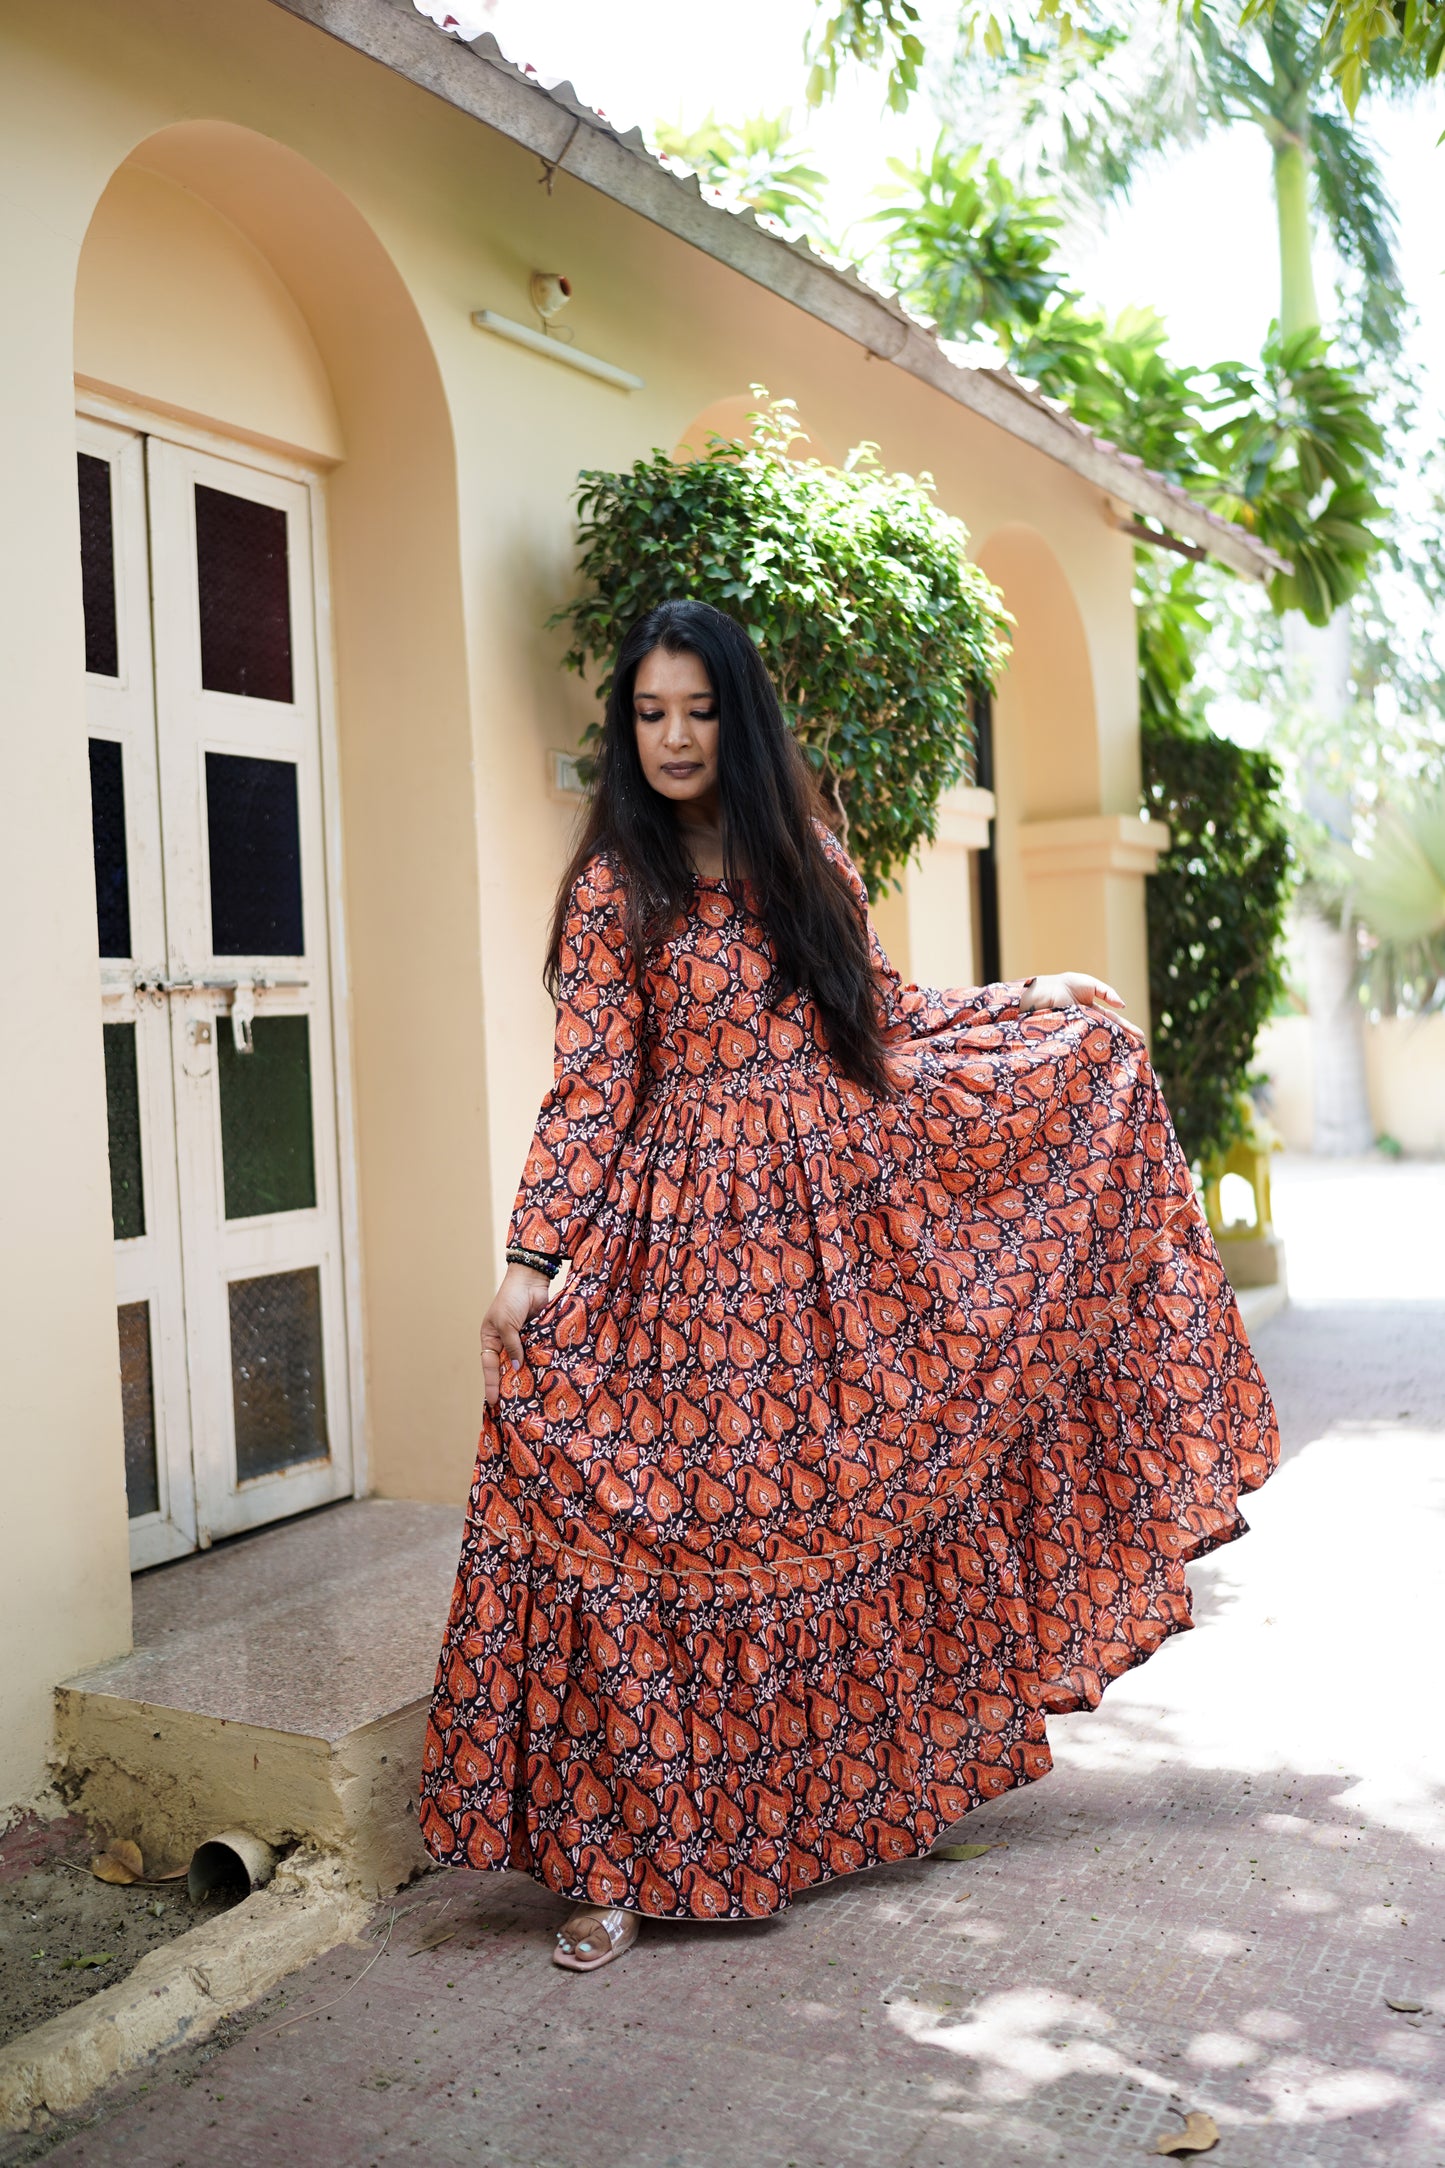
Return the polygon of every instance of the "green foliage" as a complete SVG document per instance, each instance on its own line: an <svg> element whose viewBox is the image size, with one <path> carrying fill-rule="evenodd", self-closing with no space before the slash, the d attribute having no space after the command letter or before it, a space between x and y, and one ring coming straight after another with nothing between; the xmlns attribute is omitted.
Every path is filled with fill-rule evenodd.
<svg viewBox="0 0 1445 2168"><path fill-rule="evenodd" d="M1220 390L1208 443L1220 484L1215 506L1248 525L1294 567L1272 579L1270 593L1275 611L1299 609L1312 624L1323 625L1360 587L1379 543L1378 524L1383 512L1374 488L1374 464L1382 449L1381 431L1370 410L1369 393L1357 374L1330 362L1326 340L1309 330L1286 342L1272 334L1258 368L1229 363L1215 368Z"/></svg>
<svg viewBox="0 0 1445 2168"><path fill-rule="evenodd" d="M965 555L966 530L934 503L931 480L884 472L865 446L840 470L786 456L798 433L791 402L777 400L756 416L749 444L712 440L704 457L680 463L659 450L624 473L584 472L578 490L583 592L556 614L571 630L566 665L580 673L607 665L624 631L656 603L673 595L698 598L730 612L746 625L774 676L788 719L828 796L847 817L850 849L869 882L884 882L935 829L937 799L969 771L972 694L993 680L1006 654L1006 615L997 592Z"/></svg>
<svg viewBox="0 0 1445 2168"><path fill-rule="evenodd" d="M823 230L826 175L807 162L809 152L792 139L790 111L774 116L757 115L735 126L719 122L712 113L691 133L661 121L653 128L653 140L660 153L691 168L706 185L725 190L754 211L797 229L819 234Z"/></svg>
<svg viewBox="0 0 1445 2168"><path fill-rule="evenodd" d="M1242 1132L1240 1100L1258 1033L1284 984L1279 959L1290 884L1290 853L1278 802L1279 772L1268 756L1156 712L1145 717L1142 734L1146 806L1171 829L1171 845L1148 884L1148 929L1153 1055L1186 1156L1205 1164L1220 1158Z"/></svg>
<svg viewBox="0 0 1445 2168"><path fill-rule="evenodd" d="M1339 854L1347 910L1365 929L1367 940L1366 973L1373 1005L1387 1012L1427 1008L1445 989L1445 788L1382 807L1368 849Z"/></svg>
<svg viewBox="0 0 1445 2168"><path fill-rule="evenodd" d="M1363 92L1385 80L1420 82L1438 78L1445 63L1445 4L1440 0L1332 0L1310 8L1302 50L1337 82L1345 107L1353 115ZM909 0L818 0L825 18L809 41L809 103L816 105L832 94L845 63L887 68L887 99L893 110L904 110L916 90L926 55L920 28L920 9ZM955 23L963 45L995 58L1023 40L1044 34L1063 50L1099 38L1098 7L1076 0L958 0ZM1184 28L1209 27L1227 50L1247 56L1250 41L1260 27L1269 28L1282 0L1233 0L1227 7L1204 0L1159 0L1159 13L1175 16Z"/></svg>
<svg viewBox="0 0 1445 2168"><path fill-rule="evenodd" d="M1006 339L1012 362L1090 427L1247 528L1294 567L1269 583L1274 610L1299 609L1313 624L1322 624L1362 586L1379 546L1383 510L1375 490L1375 467L1383 444L1368 388L1355 371L1332 361L1325 340L1314 331L1283 342L1273 333L1258 366L1223 361L1204 371L1174 362L1164 353L1165 325L1152 310L1126 310L1113 322L1066 293L1033 325Z"/></svg>
<svg viewBox="0 0 1445 2168"><path fill-rule="evenodd" d="M1205 711L1195 685L1200 645L1210 626L1200 587L1200 569L1193 563L1168 560L1142 549L1136 553L1135 601L1138 636L1141 724L1201 728Z"/></svg>
<svg viewBox="0 0 1445 2168"><path fill-rule="evenodd" d="M834 93L843 66L850 61L871 68L886 60L888 65L887 96L890 108L903 112L916 88L925 47L919 34L920 10L913 0L843 0L808 42L807 57L812 62L807 89L808 104L815 106Z"/></svg>
<svg viewBox="0 0 1445 2168"><path fill-rule="evenodd" d="M894 200L872 220L890 235L889 263L904 299L919 312L932 318L946 338L964 338L981 326L1034 325L1061 285L1061 274L1049 265L1060 220L1050 201L1026 196L1014 187L995 160L985 161L977 149L951 151L942 136L927 160L888 162L897 184L886 192Z"/></svg>
<svg viewBox="0 0 1445 2168"><path fill-rule="evenodd" d="M886 97L891 110L904 111L917 88L925 56L920 9L912 0L818 0L829 11L807 43L807 57L812 63L807 92L809 105L817 105L833 94L844 66L850 62L869 68L886 67ZM1075 32L1075 17L1068 0L1032 0L1032 5L1013 6L1006 0L959 0L957 19L960 34L990 54L999 54L1018 29L1021 14L1051 27L1066 42Z"/></svg>
<svg viewBox="0 0 1445 2168"><path fill-rule="evenodd" d="M1152 308L1126 308L1113 321L1070 292L1063 295L1038 324L1006 335L1011 365L1065 403L1078 420L1181 485L1208 498L1218 491L1219 479L1206 428L1213 396L1209 373L1171 360L1164 351L1168 328Z"/></svg>
<svg viewBox="0 0 1445 2168"><path fill-rule="evenodd" d="M1438 78L1445 56L1445 9L1440 0L1331 0L1321 31L1321 41L1349 112L1353 115L1363 92L1383 75L1402 75L1419 81ZM1255 0L1246 10L1246 19L1271 4L1271 0Z"/></svg>

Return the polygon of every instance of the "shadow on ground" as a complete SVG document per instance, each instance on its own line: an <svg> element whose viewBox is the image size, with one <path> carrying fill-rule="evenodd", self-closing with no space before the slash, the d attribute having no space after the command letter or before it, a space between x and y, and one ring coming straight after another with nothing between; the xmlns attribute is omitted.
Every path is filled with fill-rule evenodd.
<svg viewBox="0 0 1445 2168"><path fill-rule="evenodd" d="M1219 2168L1445 2168L1445 1789L1437 1722L1438 1589L1445 1545L1445 1307L1400 1300L1300 1307L1262 1330L1258 1349L1282 1410L1287 1454L1279 1476L1248 1504L1252 1533L1192 1570L1201 1627L1111 1688L1100 1711L1054 1722L1055 1775L971 1815L957 1837L992 1847L977 1860L912 1862L814 1892L784 1920L747 1928L651 1927L625 1962L590 1979L557 1972L546 1960L560 1906L523 1878L436 1873L381 1911L368 1946L324 1959L212 2040L113 2090L85 2120L0 2147L0 2162L261 2168L411 2161L523 2168L1065 2168L1137 2168L1189 2107L1207 2109L1220 2125Z"/></svg>

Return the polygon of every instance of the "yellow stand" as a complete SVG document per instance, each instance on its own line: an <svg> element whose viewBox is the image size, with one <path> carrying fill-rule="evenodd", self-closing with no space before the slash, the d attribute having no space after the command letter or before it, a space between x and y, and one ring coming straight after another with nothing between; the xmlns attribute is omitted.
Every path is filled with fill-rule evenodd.
<svg viewBox="0 0 1445 2168"><path fill-rule="evenodd" d="M1247 1095L1241 1095L1240 1105L1247 1122L1243 1133L1223 1158L1205 1168L1204 1199L1206 1217L1220 1247L1221 1256L1232 1283L1236 1288L1270 1286L1284 1281L1284 1252L1272 1224L1270 1158L1283 1142ZM1238 1175L1249 1185L1254 1205L1254 1220L1224 1221L1220 1189L1225 1175Z"/></svg>

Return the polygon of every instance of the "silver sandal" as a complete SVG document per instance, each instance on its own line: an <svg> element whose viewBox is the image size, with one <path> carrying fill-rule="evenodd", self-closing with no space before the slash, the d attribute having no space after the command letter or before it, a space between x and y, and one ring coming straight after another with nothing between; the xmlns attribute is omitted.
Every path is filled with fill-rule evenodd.
<svg viewBox="0 0 1445 2168"><path fill-rule="evenodd" d="M639 1915L619 1908L610 1908L593 1912L582 1910L574 1914L557 1933L557 1946L553 1954L553 1963L561 1968L589 1972L612 1962L634 1944L640 1930ZM579 1955L579 1945L592 1942L598 1929L606 1938L608 1948L596 1954Z"/></svg>

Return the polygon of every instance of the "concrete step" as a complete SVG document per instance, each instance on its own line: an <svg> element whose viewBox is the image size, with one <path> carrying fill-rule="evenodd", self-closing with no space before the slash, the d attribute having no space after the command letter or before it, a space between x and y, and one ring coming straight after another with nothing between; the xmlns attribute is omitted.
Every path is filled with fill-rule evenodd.
<svg viewBox="0 0 1445 2168"><path fill-rule="evenodd" d="M382 1500L350 1501L139 1576L134 1585L134 1649L130 1655L76 1676L56 1689L59 1790L99 1829L139 1841L148 1864L188 1860L196 1845L222 1829L245 1828L275 1846L305 1840L338 1854L359 1886L382 1893L395 1888L425 1863L414 1817L423 1723L457 1562L461 1522L458 1509Z"/></svg>

